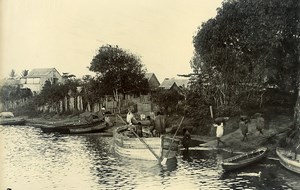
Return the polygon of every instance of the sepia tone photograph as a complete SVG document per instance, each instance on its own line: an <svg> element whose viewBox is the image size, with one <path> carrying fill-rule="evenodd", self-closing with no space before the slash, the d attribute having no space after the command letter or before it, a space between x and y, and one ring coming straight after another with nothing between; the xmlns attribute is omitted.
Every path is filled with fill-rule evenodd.
<svg viewBox="0 0 300 190"><path fill-rule="evenodd" d="M0 0L0 190L101 190L107 189L168 190L197 189L218 190L237 189L266 190L273 189L300 190L300 0L292 0L141 0Z"/></svg>

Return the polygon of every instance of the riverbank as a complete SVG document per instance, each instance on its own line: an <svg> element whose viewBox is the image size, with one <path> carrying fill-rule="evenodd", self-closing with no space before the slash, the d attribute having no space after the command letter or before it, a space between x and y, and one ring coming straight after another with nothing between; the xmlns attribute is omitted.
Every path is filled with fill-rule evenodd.
<svg viewBox="0 0 300 190"><path fill-rule="evenodd" d="M219 148L233 151L234 152L242 152L252 150L257 148L263 146L267 147L270 151L272 153L278 145L279 141L285 134L289 129L293 121L291 117L282 115L278 115L270 120L266 121L267 124L263 132L264 134L262 135L256 130L255 119L251 119L251 122L249 123L248 136L248 140L242 141L243 136L242 135L240 129L237 128L238 122L236 119L232 118L226 123L225 129L225 135L221 139L225 142L225 146L221 144ZM26 118L28 125L34 126L59 124L76 122L77 123L82 121L85 115L89 113L84 113L79 115L73 116L51 116L46 115L41 117L31 118ZM199 146L203 148L217 149L217 143L216 138L212 136L196 134L192 133L193 145L192 143L192 147ZM110 116L111 119L114 124L114 126L108 129L104 132L105 136L111 136L113 131L116 127L124 124L121 120L114 116ZM174 122L172 132L178 125L178 121Z"/></svg>
<svg viewBox="0 0 300 190"><path fill-rule="evenodd" d="M266 121L266 125L262 135L256 130L255 119L251 119L248 128L248 139L242 142L243 136L239 128L234 131L224 135L221 140L225 142L225 146L220 143L220 148L230 149L232 151L239 151L243 152L252 150L263 146L268 148L270 155L275 154L275 150L278 145L280 140L284 137L289 130L293 122L292 118L288 116L281 115L277 115L277 116L268 121ZM203 147L216 147L217 143L216 138L215 139L202 144L200 145ZM226 125L229 129L231 126Z"/></svg>

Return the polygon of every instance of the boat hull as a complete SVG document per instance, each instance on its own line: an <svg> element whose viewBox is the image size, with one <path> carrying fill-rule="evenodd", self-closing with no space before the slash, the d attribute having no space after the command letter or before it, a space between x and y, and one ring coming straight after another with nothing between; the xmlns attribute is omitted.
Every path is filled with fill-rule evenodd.
<svg viewBox="0 0 300 190"><path fill-rule="evenodd" d="M177 139L172 140L170 137L163 136L161 137L153 137L141 138L147 145L146 145L137 138L133 137L134 136L129 137L126 133L130 133L127 126L123 126L116 129L113 134L114 140L114 152L123 157L126 157L134 159L149 160L153 160L161 159L166 158L168 159L176 157L178 150L179 140Z"/></svg>
<svg viewBox="0 0 300 190"><path fill-rule="evenodd" d="M266 154L267 148L259 148L259 149L249 152L244 153L227 159L223 160L222 165L221 163L223 169L227 171L232 170L234 170L242 168L257 162L264 158Z"/></svg>
<svg viewBox="0 0 300 190"><path fill-rule="evenodd" d="M1 118L0 121L0 125L24 125L26 124L26 120L22 118Z"/></svg>
<svg viewBox="0 0 300 190"><path fill-rule="evenodd" d="M294 172L300 174L300 161L298 158L297 160L291 159L293 158L289 156L289 151L285 150L281 148L277 148L276 151L277 156L278 154L279 160L282 166L289 170Z"/></svg>
<svg viewBox="0 0 300 190"><path fill-rule="evenodd" d="M56 132L64 134L76 134L87 133L91 133L100 132L106 129L107 127L106 123L101 121L97 121L89 124L83 124L73 125L71 124L59 126L41 126L41 129L42 131L47 133Z"/></svg>

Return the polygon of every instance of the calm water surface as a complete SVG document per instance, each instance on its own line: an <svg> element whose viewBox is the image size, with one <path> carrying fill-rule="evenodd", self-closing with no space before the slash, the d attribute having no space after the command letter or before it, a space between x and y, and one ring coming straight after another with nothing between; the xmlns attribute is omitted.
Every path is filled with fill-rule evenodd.
<svg viewBox="0 0 300 190"><path fill-rule="evenodd" d="M239 171L227 173L223 173L220 163L224 157L228 157L225 152L211 151L190 151L189 157L178 156L177 161L170 161L167 166L159 166L156 162L129 160L130 159L121 158L114 154L113 150L111 137L101 137L97 135L70 135L48 134L42 133L40 129L26 126L0 126L0 142L1 146L0 161L0 190L5 189L9 187L13 190L44 190L61 189L65 190L122 189L225 189L300 189L300 176L290 172L281 167L278 161L273 161L267 160L255 166ZM261 171L260 176L255 175Z"/></svg>

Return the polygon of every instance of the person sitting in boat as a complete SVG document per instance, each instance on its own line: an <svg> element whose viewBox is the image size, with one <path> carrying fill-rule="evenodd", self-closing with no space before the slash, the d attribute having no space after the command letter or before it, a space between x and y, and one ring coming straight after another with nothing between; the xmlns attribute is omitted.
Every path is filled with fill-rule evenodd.
<svg viewBox="0 0 300 190"><path fill-rule="evenodd" d="M262 118L262 114L258 113L255 114L256 120L256 129L260 132L258 133L263 135L263 131L262 130L264 129L265 121L263 117Z"/></svg>
<svg viewBox="0 0 300 190"><path fill-rule="evenodd" d="M128 110L128 114L127 112L126 120L127 124L132 125L133 118L134 119L135 119L133 114L131 110L129 108Z"/></svg>
<svg viewBox="0 0 300 190"><path fill-rule="evenodd" d="M154 136L154 120L149 116L146 117L146 118L149 122L148 126L147 126L152 136Z"/></svg>
<svg viewBox="0 0 300 190"><path fill-rule="evenodd" d="M249 139L247 138L248 128L247 116L241 116L240 119L239 123L239 127L243 136L242 142L243 141Z"/></svg>
<svg viewBox="0 0 300 190"><path fill-rule="evenodd" d="M140 122L139 121L135 129L137 134L139 137L143 137L143 135L142 126Z"/></svg>
<svg viewBox="0 0 300 190"><path fill-rule="evenodd" d="M161 113L159 110L157 113L157 115L154 120L154 125L150 131L153 135L154 130L156 130L156 136L159 136L165 134L166 131L165 130L166 125L165 118Z"/></svg>
<svg viewBox="0 0 300 190"><path fill-rule="evenodd" d="M216 127L216 131L217 143L217 147L219 147L219 143L221 142L225 147L225 142L222 141L221 138L223 136L224 130L223 126L223 122L219 121L216 121L214 125L213 123L213 126Z"/></svg>
<svg viewBox="0 0 300 190"><path fill-rule="evenodd" d="M112 127L113 125L113 124L110 119L108 115L109 114L105 114L105 116L104 120L107 127Z"/></svg>
<svg viewBox="0 0 300 190"><path fill-rule="evenodd" d="M100 121L105 121L105 111L104 113L105 109L104 111L101 109L97 112L96 113L96 114L98 117Z"/></svg>
<svg viewBox="0 0 300 190"><path fill-rule="evenodd" d="M100 120L99 115L98 113L94 113L88 112L90 113L87 113L83 116L85 121L85 122L90 123L92 123L98 120ZM104 119L103 120L104 122Z"/></svg>

